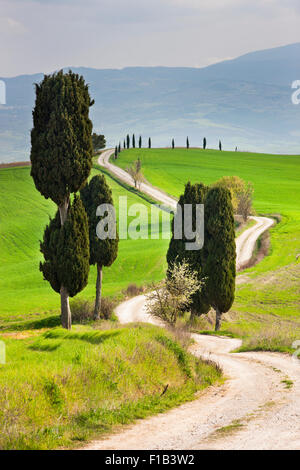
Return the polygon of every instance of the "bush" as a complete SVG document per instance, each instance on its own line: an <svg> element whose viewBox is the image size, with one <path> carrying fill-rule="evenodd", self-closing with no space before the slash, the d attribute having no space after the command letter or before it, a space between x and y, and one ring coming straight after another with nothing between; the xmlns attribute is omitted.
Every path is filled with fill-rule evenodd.
<svg viewBox="0 0 300 470"><path fill-rule="evenodd" d="M253 211L252 204L254 188L251 182L247 183L238 176L224 176L213 185L219 187L225 187L230 191L234 213L241 215L244 221L247 221L249 215L251 215Z"/></svg>
<svg viewBox="0 0 300 470"><path fill-rule="evenodd" d="M82 299L75 299L71 304L73 322L83 324L93 321L94 317L94 303L90 301ZM100 318L108 320L112 317L113 311L116 305L115 300L107 297L103 297L101 301L101 307Z"/></svg>
<svg viewBox="0 0 300 470"><path fill-rule="evenodd" d="M82 299L76 299L71 302L72 320L74 323L78 323L83 324L93 320L94 311L94 307L93 302Z"/></svg>
<svg viewBox="0 0 300 470"><path fill-rule="evenodd" d="M144 292L144 287L142 286L138 287L136 284L132 283L131 285L130 283L125 291L123 291L126 296L131 297L132 297L140 295Z"/></svg>
<svg viewBox="0 0 300 470"><path fill-rule="evenodd" d="M108 297L103 297L101 301L101 308L100 317L107 320L110 319L111 319L114 309L116 306L116 302L115 300Z"/></svg>
<svg viewBox="0 0 300 470"><path fill-rule="evenodd" d="M170 265L167 278L147 296L147 301L146 305L148 313L153 316L158 318L171 325L176 325L178 315L183 315L188 309L192 296L196 291L200 292L204 284L204 280L198 280L196 272L192 270L186 261L179 263L176 262Z"/></svg>

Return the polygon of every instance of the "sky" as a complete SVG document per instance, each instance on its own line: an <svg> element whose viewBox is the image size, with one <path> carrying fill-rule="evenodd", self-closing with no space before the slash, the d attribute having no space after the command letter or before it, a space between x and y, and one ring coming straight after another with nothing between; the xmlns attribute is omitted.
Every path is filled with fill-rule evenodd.
<svg viewBox="0 0 300 470"><path fill-rule="evenodd" d="M121 68L129 66L175 66L202 67L223 60L233 58L248 52L280 46L300 41L300 0L0 0L0 76L9 77L22 74L47 73L68 66L81 66L99 68Z"/></svg>

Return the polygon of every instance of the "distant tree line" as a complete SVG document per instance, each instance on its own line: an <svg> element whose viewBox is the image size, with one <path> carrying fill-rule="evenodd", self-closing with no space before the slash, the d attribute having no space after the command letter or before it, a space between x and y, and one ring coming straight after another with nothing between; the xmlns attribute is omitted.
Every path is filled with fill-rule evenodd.
<svg viewBox="0 0 300 470"><path fill-rule="evenodd" d="M127 135L123 142L123 150L132 148L135 149L136 147L136 141L135 134L133 134L131 138L129 134L127 134ZM204 136L202 144L202 148L205 150L207 147L207 140ZM138 141L138 148L141 149L142 147L142 137L140 134ZM115 158L117 158L119 153L121 152L121 145L120 143L117 147L117 154L115 154ZM175 141L174 137L171 140L171 148L174 149L176 148ZM190 147L190 141L188 136L187 135L186 142L186 148L189 149ZM148 148L151 149L152 147L151 139L149 136L148 141ZM223 141L219 140L218 147L221 152L222 150L222 142ZM235 149L237 152L237 147Z"/></svg>

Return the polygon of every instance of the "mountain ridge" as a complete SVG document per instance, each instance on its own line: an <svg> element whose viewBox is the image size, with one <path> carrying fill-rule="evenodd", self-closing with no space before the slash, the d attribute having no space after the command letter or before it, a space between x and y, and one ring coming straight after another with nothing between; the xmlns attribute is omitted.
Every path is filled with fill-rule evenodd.
<svg viewBox="0 0 300 470"><path fill-rule="evenodd" d="M172 137L176 138L176 144L183 145L188 134L192 145L201 146L203 136L207 137L209 146L216 147L219 139L223 141L224 150L237 147L242 150L263 151L270 153L299 153L300 145L300 134L297 126L300 116L300 106L293 105L291 101L292 90L291 85L294 80L300 79L300 42L289 45L248 53L236 58L220 62L201 68L179 67L126 67L122 69L100 69L85 67L64 67L83 75L90 86L91 95L95 100L95 104L91 111L95 131L107 135L108 145L114 145L128 133L142 134L146 139L151 135L154 146L168 146ZM29 139L32 123L31 112L34 105L34 84L43 78L42 72L2 79L6 82L7 96L7 106L0 106L0 162L28 160L30 145Z"/></svg>

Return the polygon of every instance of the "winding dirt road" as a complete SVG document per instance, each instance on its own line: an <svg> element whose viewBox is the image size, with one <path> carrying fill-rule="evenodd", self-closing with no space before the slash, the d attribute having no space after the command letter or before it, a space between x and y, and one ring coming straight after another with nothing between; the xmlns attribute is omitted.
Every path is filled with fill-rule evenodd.
<svg viewBox="0 0 300 470"><path fill-rule="evenodd" d="M242 344L240 340L193 334L194 343L190 350L195 356L211 358L221 365L228 380L221 386L211 387L200 394L195 401L183 405L166 413L142 420L105 439L90 443L85 449L95 450L99 449L114 450L123 449L288 449L300 449L300 361L279 353L230 353ZM157 323L145 310L145 296L138 296L119 305L116 311L121 323L137 322L137 321ZM245 231L237 240L237 251L238 263L242 264L251 257L252 249L258 236L270 225L271 220L266 218L265 225L259 216L255 226Z"/></svg>
<svg viewBox="0 0 300 470"><path fill-rule="evenodd" d="M132 177L124 170L110 163L109 158L114 154L114 150L108 150L103 152L102 153L98 160L99 165L106 168L121 180L134 188L134 183ZM141 191L157 201L160 204L166 205L174 209L177 205L176 199L168 195L159 189L152 186L148 183L141 183L140 189Z"/></svg>
<svg viewBox="0 0 300 470"><path fill-rule="evenodd" d="M251 258L256 242L260 235L273 225L274 221L272 219L265 217L249 217L257 222L256 224L243 232L236 240L237 262L237 269L248 262ZM114 154L114 150L107 150L101 154L98 160L99 165L106 168L117 177L134 188L134 183L132 177L127 172L111 163L108 159ZM141 184L140 190L152 198L156 200L161 204L166 205L175 210L177 203L176 199L171 197L161 190L153 186L147 182Z"/></svg>

